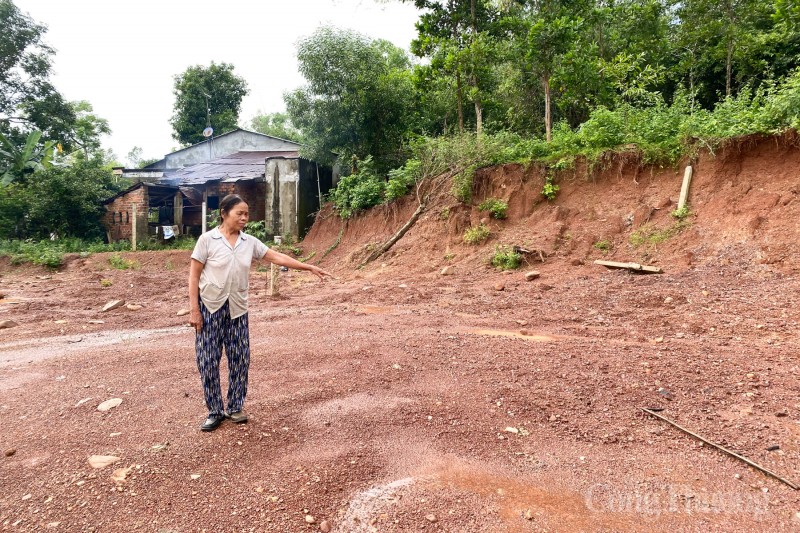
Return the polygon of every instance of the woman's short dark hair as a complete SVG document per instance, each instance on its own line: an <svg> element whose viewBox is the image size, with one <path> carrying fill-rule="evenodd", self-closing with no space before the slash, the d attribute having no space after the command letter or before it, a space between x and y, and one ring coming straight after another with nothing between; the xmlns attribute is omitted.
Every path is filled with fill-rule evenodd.
<svg viewBox="0 0 800 533"><path fill-rule="evenodd" d="M224 197L220 202L219 207L219 219L221 223L224 214L225 215L229 214L230 210L234 207L240 203L245 203L243 199L239 195L235 194L229 194Z"/></svg>

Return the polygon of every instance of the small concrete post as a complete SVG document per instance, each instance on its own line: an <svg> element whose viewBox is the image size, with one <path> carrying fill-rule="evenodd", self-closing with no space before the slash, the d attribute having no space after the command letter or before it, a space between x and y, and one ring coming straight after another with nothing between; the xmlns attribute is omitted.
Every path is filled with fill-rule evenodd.
<svg viewBox="0 0 800 533"><path fill-rule="evenodd" d="M689 189L693 172L692 166L687 166L685 170L683 181L678 204L678 210L682 209L686 205L688 198Z"/></svg>
<svg viewBox="0 0 800 533"><path fill-rule="evenodd" d="M270 283L269 294L271 297L275 297L279 296L279 283L280 267L271 262L270 271Z"/></svg>
<svg viewBox="0 0 800 533"><path fill-rule="evenodd" d="M202 220L202 233L205 233L207 230L207 203L204 201L202 204L201 216Z"/></svg>
<svg viewBox="0 0 800 533"><path fill-rule="evenodd" d="M136 252L137 238L137 224L138 220L137 215L137 206L134 202L132 205L132 223L131 246L131 250Z"/></svg>

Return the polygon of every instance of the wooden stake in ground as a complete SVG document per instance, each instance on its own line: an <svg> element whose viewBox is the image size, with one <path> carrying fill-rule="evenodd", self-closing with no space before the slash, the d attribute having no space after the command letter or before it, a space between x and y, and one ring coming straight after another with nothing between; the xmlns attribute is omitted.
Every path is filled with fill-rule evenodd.
<svg viewBox="0 0 800 533"><path fill-rule="evenodd" d="M798 491L798 485L781 477L775 473L765 468L750 460L706 439L691 431L686 429L669 419L655 412L654 410L646 408L641 408L642 411L660 419L668 423L682 431L721 451L730 455L761 471L766 474L784 483L793 489Z"/></svg>
<svg viewBox="0 0 800 533"><path fill-rule="evenodd" d="M687 203L689 190L693 172L692 166L686 166L685 172L682 184L678 205L679 210L685 207L686 203Z"/></svg>
<svg viewBox="0 0 800 533"><path fill-rule="evenodd" d="M280 267L274 264L270 264L269 289L269 294L271 297L275 297L279 296L279 283Z"/></svg>

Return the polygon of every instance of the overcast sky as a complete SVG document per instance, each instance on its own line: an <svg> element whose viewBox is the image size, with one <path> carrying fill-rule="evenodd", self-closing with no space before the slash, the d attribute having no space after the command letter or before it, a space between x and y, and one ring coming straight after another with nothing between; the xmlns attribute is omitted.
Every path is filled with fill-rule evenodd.
<svg viewBox="0 0 800 533"><path fill-rule="evenodd" d="M295 43L323 25L352 29L374 38L383 38L406 50L414 36L418 13L412 5L392 0L294 0L278 1L138 0L129 1L109 0L13 0L20 9L48 27L44 40L57 50L54 60L54 84L68 100L89 100L96 114L108 120L113 133L103 141L127 165L126 156L134 146L142 147L144 158L160 157L178 147L168 122L172 114L174 76L192 65L225 62L234 64L236 73L248 82L250 93L243 101L240 123L245 124L258 112L284 111L283 93L304 84L297 70Z"/></svg>

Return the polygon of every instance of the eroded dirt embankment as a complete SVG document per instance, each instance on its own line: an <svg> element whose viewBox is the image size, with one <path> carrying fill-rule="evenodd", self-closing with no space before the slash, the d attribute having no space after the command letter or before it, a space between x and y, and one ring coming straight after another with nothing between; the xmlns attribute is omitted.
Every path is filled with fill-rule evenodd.
<svg viewBox="0 0 800 533"><path fill-rule="evenodd" d="M641 168L624 156L605 163L605 169L590 172L584 165L558 175L559 192L555 201L547 202L540 193L545 179L541 168L512 165L482 169L476 175L471 206L447 199L432 206L413 229L377 263L388 263L418 273L434 271L446 263L470 268L483 263L499 243L544 251L550 261L560 261L578 266L598 258L651 262L672 270L684 269L738 249L737 257L753 264L769 264L787 273L796 269L800 207L798 202L800 157L796 135L778 137L753 137L734 141L713 156L705 152L692 162L693 176L689 199L692 214L680 226L670 213L676 208L684 173L685 163L674 169ZM396 204L373 209L344 222L327 209L304 241L304 253L316 252L314 260L328 265L359 264L369 247L389 237L410 217L417 205L412 197ZM486 198L499 198L509 203L508 218L498 222L476 208ZM480 247L464 244L463 231L484 222L490 227L491 237Z"/></svg>

